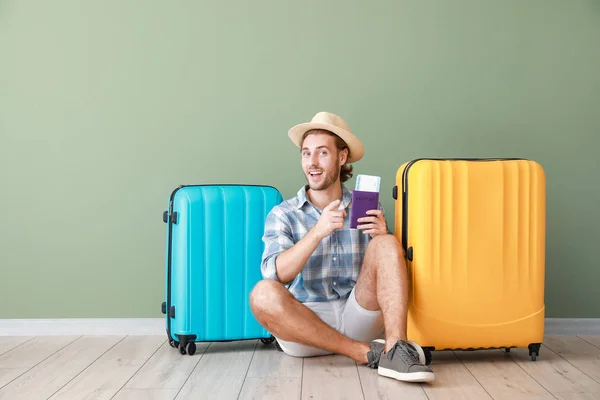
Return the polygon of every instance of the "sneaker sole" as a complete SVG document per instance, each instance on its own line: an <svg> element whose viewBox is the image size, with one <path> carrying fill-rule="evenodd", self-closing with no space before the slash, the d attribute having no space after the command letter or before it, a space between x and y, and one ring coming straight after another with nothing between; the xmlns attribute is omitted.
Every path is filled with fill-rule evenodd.
<svg viewBox="0 0 600 400"><path fill-rule="evenodd" d="M402 381L413 382L429 382L435 380L435 374L431 372L423 372L403 373L390 369L379 367L378 370L378 374L382 376L391 378Z"/></svg>

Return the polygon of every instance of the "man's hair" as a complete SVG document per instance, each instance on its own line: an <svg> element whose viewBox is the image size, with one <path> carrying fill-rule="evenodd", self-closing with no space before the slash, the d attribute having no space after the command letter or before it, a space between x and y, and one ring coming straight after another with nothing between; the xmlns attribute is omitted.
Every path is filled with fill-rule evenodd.
<svg viewBox="0 0 600 400"><path fill-rule="evenodd" d="M330 131L322 129L311 129L304 133L302 139L302 144L308 135L315 134L326 134L334 137L336 145L338 152L347 149L348 151L348 157L350 150L346 142L342 138ZM340 169L340 181L343 183L350 179L353 175L353 165L347 164L342 165Z"/></svg>

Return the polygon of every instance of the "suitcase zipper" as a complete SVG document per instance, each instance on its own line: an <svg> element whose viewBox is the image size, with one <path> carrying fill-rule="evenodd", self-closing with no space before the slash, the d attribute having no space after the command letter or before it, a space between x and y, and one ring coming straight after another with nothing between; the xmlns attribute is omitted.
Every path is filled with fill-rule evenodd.
<svg viewBox="0 0 600 400"><path fill-rule="evenodd" d="M463 161L478 162L501 161L529 160L525 158L419 158L410 161L402 172L402 185L401 189L402 201L402 225L401 229L402 233L402 246L409 260L412 261L413 257L413 251L412 247L408 248L408 177L409 169L416 163L423 160L434 161Z"/></svg>

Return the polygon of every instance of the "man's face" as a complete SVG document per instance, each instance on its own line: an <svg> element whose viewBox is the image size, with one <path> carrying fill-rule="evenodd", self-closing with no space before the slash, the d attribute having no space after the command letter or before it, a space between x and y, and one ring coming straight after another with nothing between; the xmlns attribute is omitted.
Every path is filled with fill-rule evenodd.
<svg viewBox="0 0 600 400"><path fill-rule="evenodd" d="M340 166L346 159L345 152L339 152L335 145L335 139L331 136L327 134L310 134L304 141L301 152L302 156L302 167L311 190L325 190L339 178Z"/></svg>

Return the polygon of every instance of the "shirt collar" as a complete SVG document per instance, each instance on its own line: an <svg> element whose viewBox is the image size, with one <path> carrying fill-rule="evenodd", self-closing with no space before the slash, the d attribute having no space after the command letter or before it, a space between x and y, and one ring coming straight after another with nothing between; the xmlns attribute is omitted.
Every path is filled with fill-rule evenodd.
<svg viewBox="0 0 600 400"><path fill-rule="evenodd" d="M297 193L297 209L301 209L306 203L312 204L308 198L307 193L308 185L304 185ZM352 193L346 186L342 184L342 203L344 210L348 207L351 201L352 197Z"/></svg>

